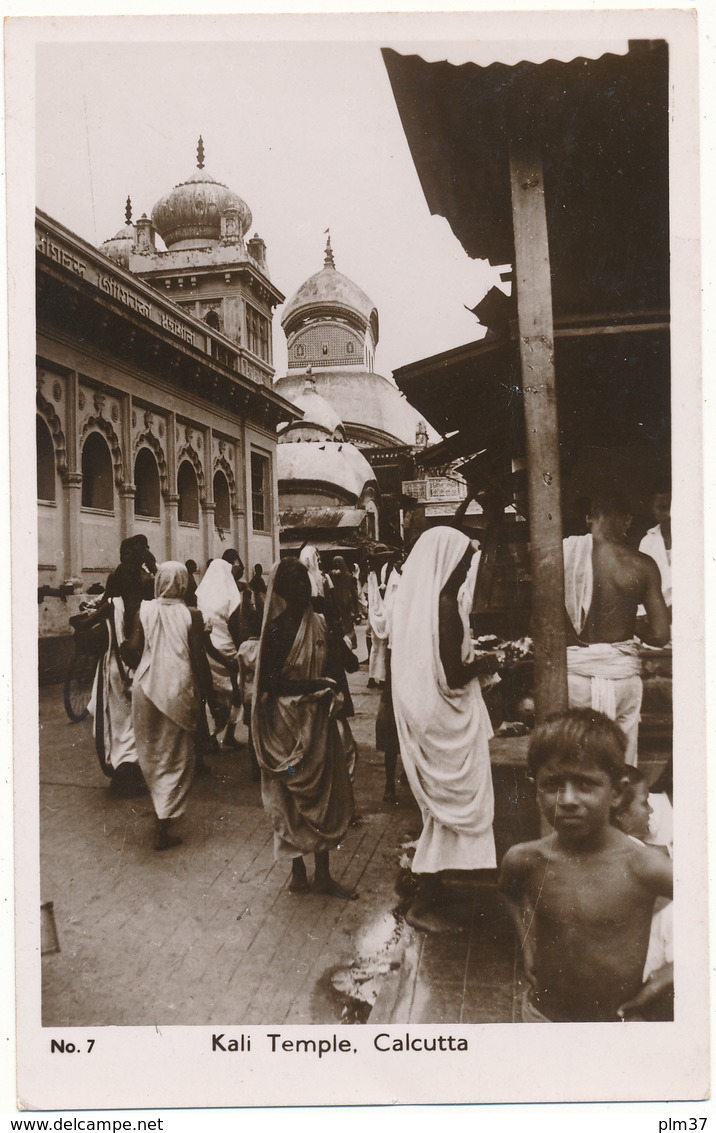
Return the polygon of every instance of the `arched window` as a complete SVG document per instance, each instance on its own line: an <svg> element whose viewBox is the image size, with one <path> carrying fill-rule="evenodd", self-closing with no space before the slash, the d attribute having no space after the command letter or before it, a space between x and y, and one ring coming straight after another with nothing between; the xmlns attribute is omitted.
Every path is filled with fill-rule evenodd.
<svg viewBox="0 0 716 1133"><path fill-rule="evenodd" d="M56 498L54 446L49 428L43 419L38 415L36 419L37 471L37 496L38 500L55 502Z"/></svg>
<svg viewBox="0 0 716 1133"><path fill-rule="evenodd" d="M105 439L99 432L93 431L86 438L82 451L82 506L99 510L114 511L114 492L112 459L109 447Z"/></svg>
<svg viewBox="0 0 716 1133"><path fill-rule="evenodd" d="M231 526L230 497L228 482L225 474L221 471L217 471L214 476L213 482L213 486L215 505L215 525L225 530L229 530Z"/></svg>
<svg viewBox="0 0 716 1133"><path fill-rule="evenodd" d="M211 328L220 332L220 322L219 317L216 311L211 308L206 314L204 318L205 323Z"/></svg>
<svg viewBox="0 0 716 1133"><path fill-rule="evenodd" d="M135 492L134 510L135 515L159 518L160 514L160 484L158 468L154 455L148 448L142 447L137 455L134 470Z"/></svg>
<svg viewBox="0 0 716 1133"><path fill-rule="evenodd" d="M177 478L177 485L179 498L178 511L178 518L179 522L199 524L199 492L196 472L190 461L184 459L179 466Z"/></svg>

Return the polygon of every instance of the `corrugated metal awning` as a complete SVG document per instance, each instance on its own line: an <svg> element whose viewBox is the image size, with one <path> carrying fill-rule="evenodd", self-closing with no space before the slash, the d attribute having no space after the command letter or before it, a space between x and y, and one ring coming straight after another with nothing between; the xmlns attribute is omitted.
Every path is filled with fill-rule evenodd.
<svg viewBox="0 0 716 1133"><path fill-rule="evenodd" d="M382 52L409 147L430 211L445 217L469 256L497 265L514 263L509 147L527 129L543 160L549 243L552 257L554 314L626 309L643 310L669 307L668 50L665 41L631 44L628 54L559 61L453 65L446 62L433 63L386 48Z"/></svg>

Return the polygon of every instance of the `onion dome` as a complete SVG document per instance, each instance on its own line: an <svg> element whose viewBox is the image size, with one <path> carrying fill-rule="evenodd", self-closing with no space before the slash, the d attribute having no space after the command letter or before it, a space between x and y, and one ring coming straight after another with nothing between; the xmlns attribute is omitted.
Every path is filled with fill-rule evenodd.
<svg viewBox="0 0 716 1133"><path fill-rule="evenodd" d="M248 205L236 194L225 185L217 181L204 170L204 155L203 142L200 136L197 152L197 171L185 181L178 184L155 205L152 211L152 223L168 248L179 250L217 244L222 236L222 217L229 209L237 211L239 236L243 238L252 223L252 215Z"/></svg>
<svg viewBox="0 0 716 1133"><path fill-rule="evenodd" d="M299 316L304 317L311 313L312 308L316 314L321 309L332 308L334 313L339 309L357 316L365 327L372 322L377 327L377 313L373 301L352 281L336 269L329 235L325 251L324 268L305 281L286 305L281 320L282 325L288 334L293 325L300 321ZM377 332L374 336L377 344Z"/></svg>
<svg viewBox="0 0 716 1133"><path fill-rule="evenodd" d="M131 223L132 209L131 198L128 196L125 207L125 223L115 235L101 244L98 249L106 256L122 267L128 269L130 254L136 242L136 227Z"/></svg>

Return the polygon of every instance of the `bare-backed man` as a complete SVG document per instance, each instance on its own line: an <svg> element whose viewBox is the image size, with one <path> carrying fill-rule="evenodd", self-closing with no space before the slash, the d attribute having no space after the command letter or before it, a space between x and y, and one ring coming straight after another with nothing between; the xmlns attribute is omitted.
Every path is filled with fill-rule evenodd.
<svg viewBox="0 0 716 1133"><path fill-rule="evenodd" d="M637 612L640 605L646 609L647 623L640 637L650 645L665 645L670 639L670 618L662 595L659 569L650 557L629 547L626 542L632 518L628 503L616 494L593 500L588 518L589 534L564 539L565 598L570 630L567 658L570 707L590 707L615 719L627 736L626 762L635 765L637 761L637 743L642 693L641 669L635 632Z"/></svg>

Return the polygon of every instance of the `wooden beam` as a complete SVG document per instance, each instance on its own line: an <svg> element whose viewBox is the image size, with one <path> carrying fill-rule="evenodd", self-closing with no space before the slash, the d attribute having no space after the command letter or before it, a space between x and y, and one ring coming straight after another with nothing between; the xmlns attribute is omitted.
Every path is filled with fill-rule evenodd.
<svg viewBox="0 0 716 1133"><path fill-rule="evenodd" d="M566 641L558 423L554 360L554 337L549 253L541 156L528 137L511 142L510 164L521 375L524 403L531 551L532 630L535 654L535 705L538 723L549 713L567 708Z"/></svg>

